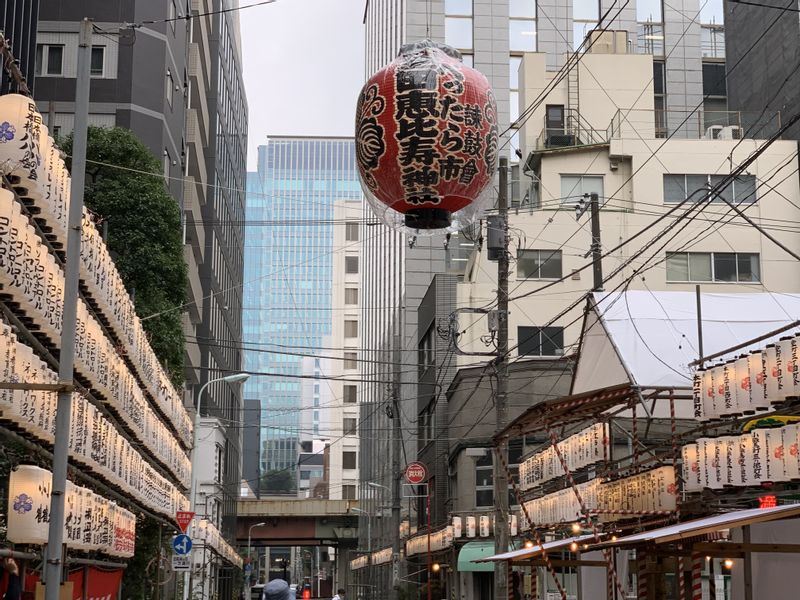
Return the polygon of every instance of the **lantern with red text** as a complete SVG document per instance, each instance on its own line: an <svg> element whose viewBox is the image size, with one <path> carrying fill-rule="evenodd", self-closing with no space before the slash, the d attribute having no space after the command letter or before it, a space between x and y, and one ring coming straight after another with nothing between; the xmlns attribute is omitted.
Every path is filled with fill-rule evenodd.
<svg viewBox="0 0 800 600"><path fill-rule="evenodd" d="M492 200L491 186L498 159L498 129L495 99L487 79L479 72L463 64L457 51L427 40L404 46L395 60L370 78L362 90L358 100L355 131L357 161L363 190L373 210L387 225L417 233L460 230L475 220Z"/></svg>

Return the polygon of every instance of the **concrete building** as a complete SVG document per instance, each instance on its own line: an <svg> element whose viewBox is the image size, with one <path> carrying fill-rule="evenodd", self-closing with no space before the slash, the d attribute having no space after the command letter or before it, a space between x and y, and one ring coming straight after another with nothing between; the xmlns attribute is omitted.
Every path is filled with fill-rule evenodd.
<svg viewBox="0 0 800 600"><path fill-rule="evenodd" d="M796 16L800 7L795 3L772 3L773 8L727 2L725 6L725 25L730 34L725 48L728 64L739 64L727 74L727 82L730 110L743 111L752 115L758 115L767 106L767 114L780 111L786 119L800 110L800 81L798 77L798 58L800 54L800 25ZM800 138L800 127L795 126L787 133L794 139ZM744 125L747 129L759 124L751 118Z"/></svg>
<svg viewBox="0 0 800 600"><path fill-rule="evenodd" d="M109 34L93 33L89 124L97 126L118 126L131 129L137 136L164 165L164 175L171 194L180 205L183 198L183 184L187 93L186 73L189 32L185 21L166 21L178 15L177 1L153 3L131 0L92 0L78 4L47 0L40 0L36 49L36 73L39 84L34 94L37 105L55 138L72 132L79 25L84 16L93 19L96 27ZM123 23L137 23L145 20L156 21L135 30L122 28Z"/></svg>
<svg viewBox="0 0 800 600"><path fill-rule="evenodd" d="M524 150L527 204L512 215L510 223L515 240L516 265L510 277L510 346L518 356L548 356L569 354L577 340L583 308L582 304L550 324L570 304L593 286L584 256L591 243L587 214L577 223L574 208L584 193L598 192L603 207L599 214L604 252L647 228L691 194L715 185L751 154L764 141L734 139L740 127L687 127L678 123L666 130L671 139L664 141L653 121L652 60L649 56L593 53L585 56L578 67L580 105L570 105L568 85L563 83L550 94L548 106L539 107L521 130L521 143ZM633 275L627 289L688 290L700 283L704 290L730 294L763 291L787 292L799 289L800 273L787 272L784 253L738 216L718 198L659 242L645 246L663 227L655 227L603 260L604 273L607 277L630 257L645 253L621 271L604 286L610 291ZM796 142L778 140L723 192L727 198L747 209L747 214L791 248L800 243L796 233L779 225L797 219L798 178L792 173ZM494 297L496 269L483 252L475 252L458 295L458 306L485 304ZM526 54L519 81L526 97L536 97L549 81L544 54ZM484 349L480 337L487 333L486 320L463 315L458 328L467 332L458 340L463 348ZM557 131L547 127L546 112L554 110L567 112L573 118ZM537 289L572 272L571 276L538 294Z"/></svg>
<svg viewBox="0 0 800 600"><path fill-rule="evenodd" d="M261 464L264 481L262 492L297 493L299 442L321 437L314 428L316 423L320 432L327 427L322 411L322 397L339 398L322 362L329 353L325 345L331 334L335 313L332 309L334 245L335 232L346 228L346 222L334 217L334 203L340 199L359 207L362 196L355 169L355 148L352 138L273 137L259 149L258 175L263 191L262 197L251 197L246 216L248 231L245 267L248 284L244 286L246 359L249 369L277 374L250 379L245 388L246 398L262 401L262 439ZM312 382L303 398L303 381ZM358 260L351 267L358 269Z"/></svg>
<svg viewBox="0 0 800 600"><path fill-rule="evenodd" d="M336 200L333 207L334 222L344 224L333 229L332 279L338 284L332 288L331 305L330 368L329 374L334 378L330 383L331 400L327 410L329 421L329 472L328 491L330 499L356 499L359 480L358 461L359 402L358 363L356 358L361 347L361 328L362 318L360 306L361 286L361 273L354 265L358 266L360 239L369 232L361 221L362 207L359 203Z"/></svg>
<svg viewBox="0 0 800 600"><path fill-rule="evenodd" d="M6 0L0 10L0 37L7 39L10 46L10 50L18 64L19 68L29 90L34 92L37 42L36 44L39 6L39 0ZM19 88L16 82L11 79L4 67L0 72L0 94L17 92Z"/></svg>

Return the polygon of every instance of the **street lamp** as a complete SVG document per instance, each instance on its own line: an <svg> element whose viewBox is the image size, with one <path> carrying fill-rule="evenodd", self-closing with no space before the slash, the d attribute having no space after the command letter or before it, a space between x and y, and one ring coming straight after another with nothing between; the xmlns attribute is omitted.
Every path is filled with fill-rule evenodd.
<svg viewBox="0 0 800 600"><path fill-rule="evenodd" d="M253 567L252 552L251 539L251 535L253 528L262 526L266 525L265 521L260 523L257 523L250 526L248 532L248 557L250 561L250 575L248 578L248 583L252 582Z"/></svg>
<svg viewBox="0 0 800 600"><path fill-rule="evenodd" d="M198 394L197 407L194 419L193 438L190 461L191 471L190 498L190 512L196 512L197 469L196 470L197 449L199 441L199 426L201 411L203 393L210 384L220 382L234 383L246 381L250 376L248 373L239 373L209 380L201 387Z"/></svg>
<svg viewBox="0 0 800 600"><path fill-rule="evenodd" d="M372 548L371 525L371 515L368 511L354 507L350 507L348 510L365 515L367 519L367 550L368 554L367 575L371 584L372 580L372 570L371 568L372 564L371 560Z"/></svg>
<svg viewBox="0 0 800 600"><path fill-rule="evenodd" d="M369 487L383 489L390 493L391 493L391 491L389 487L377 483L372 481L368 481L367 484Z"/></svg>

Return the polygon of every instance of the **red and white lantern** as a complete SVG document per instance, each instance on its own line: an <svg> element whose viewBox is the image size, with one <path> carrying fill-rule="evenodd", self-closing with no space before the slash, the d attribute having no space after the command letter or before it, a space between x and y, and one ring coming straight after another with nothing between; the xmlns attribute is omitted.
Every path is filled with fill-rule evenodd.
<svg viewBox="0 0 800 600"><path fill-rule="evenodd" d="M494 176L498 157L498 126L496 104L492 90L485 76L461 62L459 53L451 48L427 40L402 47L397 58L370 78L362 89L357 105L355 131L357 161L363 190L375 213L388 225L398 228L404 227L415 233L463 229L490 201L492 196L490 184Z"/></svg>

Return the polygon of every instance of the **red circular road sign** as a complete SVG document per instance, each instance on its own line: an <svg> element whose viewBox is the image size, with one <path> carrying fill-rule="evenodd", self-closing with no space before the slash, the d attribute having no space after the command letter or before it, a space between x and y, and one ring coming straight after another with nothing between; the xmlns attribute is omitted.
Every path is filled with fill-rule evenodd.
<svg viewBox="0 0 800 600"><path fill-rule="evenodd" d="M424 464L420 462L413 462L408 464L405 470L405 477L407 482L411 484L421 484L427 477L427 470Z"/></svg>

